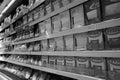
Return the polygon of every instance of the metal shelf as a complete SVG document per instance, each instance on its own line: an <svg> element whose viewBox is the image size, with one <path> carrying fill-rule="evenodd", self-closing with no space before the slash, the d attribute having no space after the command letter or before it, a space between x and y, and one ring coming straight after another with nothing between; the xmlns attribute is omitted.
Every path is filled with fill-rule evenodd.
<svg viewBox="0 0 120 80"><path fill-rule="evenodd" d="M72 72L68 72L59 70L53 69L50 68L37 66L28 64L18 62L9 60L1 60L9 63L10 63L19 65L27 67L34 69L37 69L38 70L47 72L59 75L68 77L73 78L79 80L105 80L103 79L97 78L84 75L78 74ZM65 66L64 68L66 68Z"/></svg>
<svg viewBox="0 0 120 80"><path fill-rule="evenodd" d="M0 52L3 54L15 54L28 55L43 55L56 56L73 56L86 57L113 57L120 58L120 50L105 50L107 51L104 50L102 51L52 51L54 52L50 51L52 52L48 51L34 52L3 52L5 53Z"/></svg>
<svg viewBox="0 0 120 80"><path fill-rule="evenodd" d="M86 32L89 31L103 29L117 26L120 26L120 17L119 19L115 19L109 20L102 22L98 23L85 26L83 26L79 28L72 29L59 32L54 34L50 34L48 35L42 36L35 38L27 39L22 41L14 42L13 45L18 44L26 43L36 41L47 39L52 38L63 36L69 35L73 34Z"/></svg>

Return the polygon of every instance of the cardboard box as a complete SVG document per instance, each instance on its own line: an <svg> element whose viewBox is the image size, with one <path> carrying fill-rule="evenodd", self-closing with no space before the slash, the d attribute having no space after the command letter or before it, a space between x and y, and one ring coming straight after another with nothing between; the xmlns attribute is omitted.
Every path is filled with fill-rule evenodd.
<svg viewBox="0 0 120 80"><path fill-rule="evenodd" d="M49 44L49 49L47 50L51 51L55 51L56 47L56 44L54 39L50 39L48 40Z"/></svg>
<svg viewBox="0 0 120 80"><path fill-rule="evenodd" d="M100 0L102 1L103 15L103 19L106 20L116 18L120 18L120 0Z"/></svg>
<svg viewBox="0 0 120 80"><path fill-rule="evenodd" d="M64 38L65 50L70 51L68 50L73 50L74 48L74 46L73 35L67 35L69 36L65 36Z"/></svg>
<svg viewBox="0 0 120 80"><path fill-rule="evenodd" d="M34 42L34 51L40 51L40 41L36 41L38 42Z"/></svg>
<svg viewBox="0 0 120 80"><path fill-rule="evenodd" d="M57 37L56 39L55 37L56 47L56 51L63 51L64 49L64 44L63 37Z"/></svg>
<svg viewBox="0 0 120 80"><path fill-rule="evenodd" d="M70 0L61 0L62 4L62 6L66 6L66 5L70 4Z"/></svg>
<svg viewBox="0 0 120 80"><path fill-rule="evenodd" d="M106 41L105 39L106 43L105 41L106 47L106 49L120 49L120 27L112 27L114 28L109 28L105 30L105 34L106 38L105 37Z"/></svg>
<svg viewBox="0 0 120 80"><path fill-rule="evenodd" d="M90 66L90 59L87 57L76 57L76 66L82 68L89 68Z"/></svg>
<svg viewBox="0 0 120 80"><path fill-rule="evenodd" d="M65 58L63 57L57 57L57 65L59 65L64 66L65 64Z"/></svg>
<svg viewBox="0 0 120 80"><path fill-rule="evenodd" d="M72 28L79 28L84 26L84 14L83 5L80 5L72 9L71 10L71 18L72 24Z"/></svg>
<svg viewBox="0 0 120 80"><path fill-rule="evenodd" d="M87 50L87 34L85 33L79 33L81 34L76 34L74 40L75 38L75 50Z"/></svg>
<svg viewBox="0 0 120 80"><path fill-rule="evenodd" d="M41 56L42 64L42 66L44 66L48 64L48 56Z"/></svg>
<svg viewBox="0 0 120 80"><path fill-rule="evenodd" d="M49 63L52 67L52 65L56 65L56 57L54 56L49 56Z"/></svg>
<svg viewBox="0 0 120 80"><path fill-rule="evenodd" d="M45 21L39 23L39 27L40 35L42 36L46 35L46 30Z"/></svg>
<svg viewBox="0 0 120 80"><path fill-rule="evenodd" d="M46 15L52 12L51 0L46 0L45 3L45 15Z"/></svg>
<svg viewBox="0 0 120 80"><path fill-rule="evenodd" d="M104 48L103 34L102 31L90 31L92 32L88 32L88 36L87 49L90 50L103 50Z"/></svg>
<svg viewBox="0 0 120 80"><path fill-rule="evenodd" d="M62 7L61 0L51 0L52 2L53 9L54 11L57 10Z"/></svg>
<svg viewBox="0 0 120 80"><path fill-rule="evenodd" d="M75 58L73 57L65 57L65 65L68 66L75 67Z"/></svg>
<svg viewBox="0 0 120 80"><path fill-rule="evenodd" d="M48 41L46 40L42 40L41 43L41 51L47 51L48 49Z"/></svg>
<svg viewBox="0 0 120 80"><path fill-rule="evenodd" d="M54 33L61 31L61 24L60 19L60 15L55 15L57 16L53 16L52 19L53 32Z"/></svg>
<svg viewBox="0 0 120 80"><path fill-rule="evenodd" d="M62 26L61 30L64 31L62 30L67 30L71 28L70 25L70 15L69 11L65 11L61 13L60 16Z"/></svg>
<svg viewBox="0 0 120 80"><path fill-rule="evenodd" d="M49 36L49 34L53 33L52 32L51 19L46 19L48 20L45 20L46 31L46 35Z"/></svg>
<svg viewBox="0 0 120 80"><path fill-rule="evenodd" d="M26 15L24 16L23 17L23 24L26 24L28 21L28 16Z"/></svg>
<svg viewBox="0 0 120 80"><path fill-rule="evenodd" d="M85 23L86 25L91 24L93 24L101 21L101 11L100 6L101 8L100 1L101 0L90 0L84 3L85 17Z"/></svg>

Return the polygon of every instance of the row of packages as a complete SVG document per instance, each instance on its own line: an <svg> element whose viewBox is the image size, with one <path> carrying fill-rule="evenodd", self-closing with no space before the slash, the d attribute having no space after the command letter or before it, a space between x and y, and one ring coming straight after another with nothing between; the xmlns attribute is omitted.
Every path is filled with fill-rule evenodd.
<svg viewBox="0 0 120 80"><path fill-rule="evenodd" d="M120 58L102 58L98 57L94 58L86 57L72 57L66 56L68 57L64 56L59 57L57 56L41 56L43 57L37 56L30 56L13 55L9 57L7 57L11 60L16 60L16 59L20 62L34 65L47 67L52 68L54 68L55 65L59 65L58 66L57 68L55 66L55 69L65 70L66 71L70 71L74 72L73 71L77 72L81 74L91 75L93 75L91 76L96 75L100 77L104 77L104 78L106 77L106 73L109 73L110 74L109 78L111 75L111 78L117 74L114 73L116 73L120 74L119 71L120 67L119 63L120 65ZM63 67L65 66L68 68Z"/></svg>
<svg viewBox="0 0 120 80"><path fill-rule="evenodd" d="M89 24L99 22L103 20L111 19L112 18L116 18L120 17L119 15L120 13L120 9L119 11L120 6L118 5L120 5L120 1L118 0L88 0L88 1L82 4L78 7L71 9L72 20L74 21L74 19L76 23L79 22L79 24L83 25L86 24L86 25ZM23 23L26 23L27 21L29 22L33 20L37 20L35 19L40 18L46 15L51 13L53 11L58 10L64 6L66 6L72 2L76 1L78 0L47 0L44 2L45 3L41 5L29 13L28 16L23 17ZM70 15L65 15L66 17ZM85 20L85 24L84 22Z"/></svg>
<svg viewBox="0 0 120 80"><path fill-rule="evenodd" d="M27 46L22 49L29 51L66 51L81 50L103 50L120 49L120 27L113 27L111 28L110 28L102 30L91 31L86 33L82 33L71 35L69 35L61 37L57 37L43 40L24 44L24 45ZM14 46L14 50L16 50L16 48L21 47L23 44L19 44L21 45L16 45Z"/></svg>

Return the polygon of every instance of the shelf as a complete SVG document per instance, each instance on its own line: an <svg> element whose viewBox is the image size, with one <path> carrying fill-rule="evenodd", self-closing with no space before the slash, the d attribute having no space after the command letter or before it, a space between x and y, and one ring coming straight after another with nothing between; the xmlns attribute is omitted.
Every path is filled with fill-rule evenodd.
<svg viewBox="0 0 120 80"><path fill-rule="evenodd" d="M56 56L73 56L86 57L113 57L120 58L120 50L111 50L107 51L106 49L106 51L104 50L102 51L57 51L51 52L53 51L49 52L50 51L46 52L48 51L36 52L4 52L4 54L15 54L28 55L43 55Z"/></svg>
<svg viewBox="0 0 120 80"><path fill-rule="evenodd" d="M45 67L36 66L28 64L18 62L14 61L6 60L1 60L3 61L14 64L23 66L28 67L33 69L37 69L38 70L47 72L60 75L63 76L69 77L72 78L79 80L105 80L103 79L97 78L84 75L77 74L75 73L69 72L58 70L52 69ZM65 66L64 68L66 68Z"/></svg>
<svg viewBox="0 0 120 80"><path fill-rule="evenodd" d="M120 26L120 17L119 19L115 19L109 20L102 22L94 24L93 24L86 26L82 26L81 28L77 28L63 31L53 34L45 35L46 36L41 36L36 38L28 39L22 41L14 42L13 46L14 45L19 44L32 42L46 39L58 37L62 36L71 35L73 34L85 32L95 30L103 29L117 26Z"/></svg>

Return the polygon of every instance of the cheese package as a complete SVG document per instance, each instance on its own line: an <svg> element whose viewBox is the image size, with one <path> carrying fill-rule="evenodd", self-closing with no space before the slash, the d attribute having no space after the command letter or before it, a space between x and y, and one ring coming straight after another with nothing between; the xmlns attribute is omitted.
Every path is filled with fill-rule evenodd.
<svg viewBox="0 0 120 80"><path fill-rule="evenodd" d="M62 6L66 6L66 5L70 4L70 0L61 0L62 4Z"/></svg>
<svg viewBox="0 0 120 80"><path fill-rule="evenodd" d="M49 63L52 67L52 65L56 65L56 57L54 56L49 56Z"/></svg>
<svg viewBox="0 0 120 80"><path fill-rule="evenodd" d="M102 1L103 13L103 19L106 20L116 18L120 18L120 0L100 0Z"/></svg>
<svg viewBox="0 0 120 80"><path fill-rule="evenodd" d="M61 24L62 27L61 30L66 30L70 29L70 15L69 11L65 11L61 13L60 16L62 26Z"/></svg>
<svg viewBox="0 0 120 80"><path fill-rule="evenodd" d="M48 41L49 45L48 50L51 51L55 51L56 47L56 44L54 39L49 39Z"/></svg>
<svg viewBox="0 0 120 80"><path fill-rule="evenodd" d="M46 33L47 36L50 36L48 35L52 33L52 32L51 19L48 19L46 20L45 21Z"/></svg>
<svg viewBox="0 0 120 80"><path fill-rule="evenodd" d="M101 21L101 11L100 6L101 8L100 1L101 0L90 0L84 3L85 15L85 23L86 25L96 23Z"/></svg>
<svg viewBox="0 0 120 80"><path fill-rule="evenodd" d="M109 28L105 30L105 34L106 38L105 37L106 41L105 39L106 43L105 41L106 47L106 49L120 49L120 27L111 27L113 28Z"/></svg>
<svg viewBox="0 0 120 80"><path fill-rule="evenodd" d="M64 44L63 37L57 37L56 39L55 37L56 47L56 51L63 51L64 49Z"/></svg>
<svg viewBox="0 0 120 80"><path fill-rule="evenodd" d="M34 51L40 51L40 41L38 41L34 43Z"/></svg>
<svg viewBox="0 0 120 80"><path fill-rule="evenodd" d="M62 7L61 0L51 0L52 2L53 9L54 11L57 10Z"/></svg>
<svg viewBox="0 0 120 80"><path fill-rule="evenodd" d="M33 12L30 12L28 15L28 22L34 21L33 20Z"/></svg>
<svg viewBox="0 0 120 80"><path fill-rule="evenodd" d="M45 14L44 4L41 4L40 7L40 12L39 17L42 18Z"/></svg>
<svg viewBox="0 0 120 80"><path fill-rule="evenodd" d="M75 50L87 50L87 34L85 33L79 33L81 34L76 34L74 40L75 38Z"/></svg>
<svg viewBox="0 0 120 80"><path fill-rule="evenodd" d="M51 0L46 0L45 3L45 15L46 15L52 12Z"/></svg>
<svg viewBox="0 0 120 80"><path fill-rule="evenodd" d="M88 36L87 49L90 50L100 50L104 49L104 46L103 35L102 31L96 31L98 30L94 31L88 32Z"/></svg>
<svg viewBox="0 0 120 80"><path fill-rule="evenodd" d="M39 6L35 9L34 10L33 14L34 12L34 20L38 19L40 15L40 6Z"/></svg>
<svg viewBox="0 0 120 80"><path fill-rule="evenodd" d="M41 43L41 51L47 51L48 49L48 41L46 40L42 40Z"/></svg>
<svg viewBox="0 0 120 80"><path fill-rule="evenodd" d="M26 15L24 16L23 17L23 24L26 24L28 21L28 16Z"/></svg>
<svg viewBox="0 0 120 80"><path fill-rule="evenodd" d="M72 9L71 10L71 18L72 24L72 28L79 28L84 26L84 14L83 5L80 5Z"/></svg>
<svg viewBox="0 0 120 80"><path fill-rule="evenodd" d="M60 15L59 14L57 15L52 17L52 20L53 32L54 33L61 31L61 24L60 19Z"/></svg>
<svg viewBox="0 0 120 80"><path fill-rule="evenodd" d="M48 64L48 56L41 56L42 64L42 66L44 66Z"/></svg>
<svg viewBox="0 0 120 80"><path fill-rule="evenodd" d="M109 58L108 60L107 58L108 68L108 73L109 71L108 75L111 80L119 80L120 78L120 58Z"/></svg>
<svg viewBox="0 0 120 80"><path fill-rule="evenodd" d="M57 57L57 65L59 65L64 66L65 64L65 57Z"/></svg>
<svg viewBox="0 0 120 80"><path fill-rule="evenodd" d="M40 36L42 36L46 35L46 30L45 21L41 22L40 21L39 26Z"/></svg>
<svg viewBox="0 0 120 80"><path fill-rule="evenodd" d="M73 57L65 57L65 66L70 66L75 67L75 58Z"/></svg>
<svg viewBox="0 0 120 80"><path fill-rule="evenodd" d="M90 66L90 59L87 57L76 57L76 66L82 68L89 68Z"/></svg>
<svg viewBox="0 0 120 80"><path fill-rule="evenodd" d="M74 46L73 48L74 45L73 42L74 44L73 35L67 35L69 36L65 36L64 38L65 50L70 51L68 50L73 50Z"/></svg>

